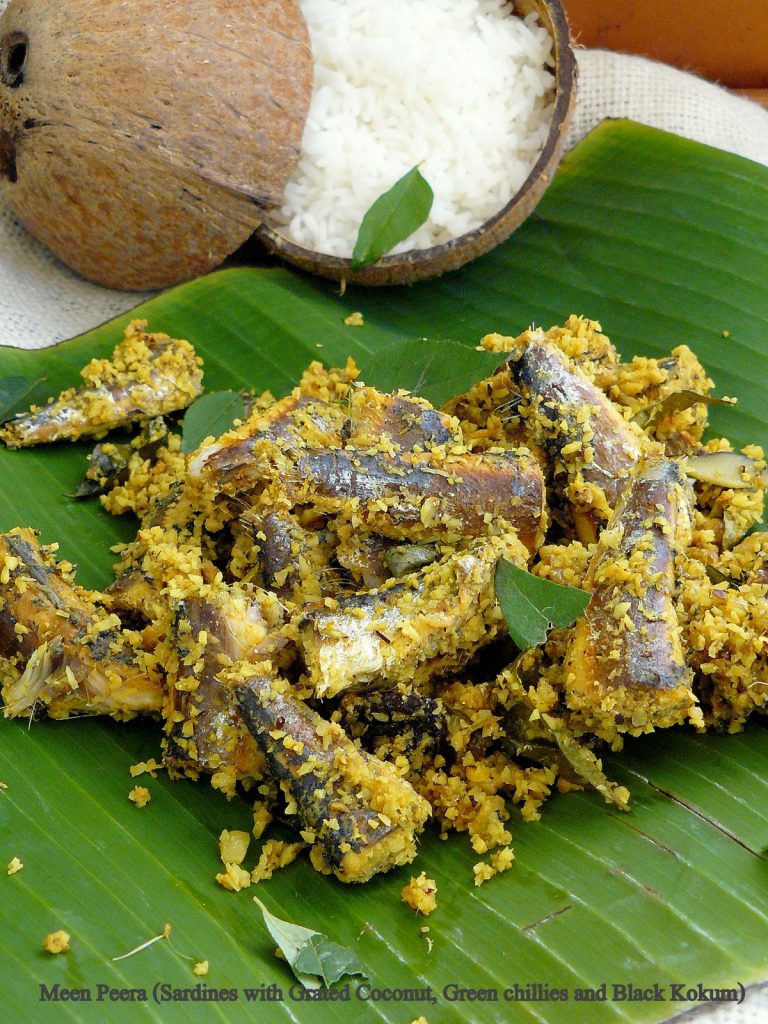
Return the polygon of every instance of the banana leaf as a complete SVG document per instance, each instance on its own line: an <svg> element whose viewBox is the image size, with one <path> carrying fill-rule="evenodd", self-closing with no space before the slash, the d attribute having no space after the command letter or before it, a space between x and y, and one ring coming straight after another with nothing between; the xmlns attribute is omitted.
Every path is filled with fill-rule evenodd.
<svg viewBox="0 0 768 1024"><path fill-rule="evenodd" d="M143 778L153 796L141 810L129 803L130 765L158 754L160 725L93 720L0 723L0 827L6 862L18 855L25 868L4 880L0 912L0 1000L7 1020L98 1020L141 1022L205 1020L407 1022L423 1014L431 1022L659 1022L691 1007L687 989L744 987L768 976L768 735L761 720L734 736L667 731L628 743L625 752L605 759L608 773L633 791L633 812L622 815L588 792L553 797L537 823L526 824L511 810L517 860L512 870L477 889L472 884L473 853L465 837L425 835L416 864L353 889L317 875L302 858L257 889L268 910L355 949L375 989L430 990L435 1002L357 998L352 978L349 1002L302 1001L284 962L277 959L250 892L228 893L215 882L221 828L250 828L248 800L227 800L204 784ZM153 328L191 339L205 360L207 390L248 387L285 393L310 358L333 364L353 355L372 384L409 387L439 398L488 372L488 360L473 349L486 332L516 333L532 322L548 327L575 311L597 318L624 354L658 355L686 342L701 356L722 394L739 395L739 405L712 409L713 433L768 445L768 169L630 122L605 123L567 156L537 211L507 243L458 273L407 289L348 290L283 269L230 268L162 295L135 311ZM83 471L87 445L65 445L23 452L0 451L0 529L30 524L80 567L80 580L95 587L109 580L110 546L130 537L135 524L110 518L95 504L70 500ZM129 316L47 351L0 350L0 376L45 376L51 393L72 382L86 359L110 352ZM427 924L399 900L399 888L420 869L437 880L439 906ZM60 927L73 936L70 953L52 957L40 948L43 935ZM46 1002L57 986L89 993L92 1006ZM112 960L163 930L170 922L172 934L126 960ZM283 1001L248 1000L246 990L275 984ZM614 998L613 984L651 990L645 999ZM576 990L606 984L605 999L579 1002ZM490 990L499 1000L456 999L456 989ZM195 977L191 963L208 959L208 976ZM344 317L361 310L364 326L347 327ZM189 989L186 1001L165 999L173 989ZM136 990L131 1002L108 990Z"/></svg>

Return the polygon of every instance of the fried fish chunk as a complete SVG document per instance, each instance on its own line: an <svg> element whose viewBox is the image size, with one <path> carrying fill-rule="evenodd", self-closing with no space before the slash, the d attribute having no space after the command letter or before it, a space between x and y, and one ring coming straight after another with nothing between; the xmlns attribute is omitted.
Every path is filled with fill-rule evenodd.
<svg viewBox="0 0 768 1024"><path fill-rule="evenodd" d="M40 408L17 416L0 429L0 437L10 449L63 440L76 440L82 436L104 436L108 431L186 408L202 391L202 364L189 342L170 338L167 334L147 334L145 321L135 320L126 328L124 340L115 348L112 359L95 359L82 370L83 385L65 390L59 397Z"/></svg>
<svg viewBox="0 0 768 1024"><path fill-rule="evenodd" d="M454 418L433 408L425 399L403 392L392 394L383 393L371 387L357 386L351 390L346 408L348 422L344 430L344 441L354 447L360 448L378 443L384 438L403 451L460 443L462 439L458 423Z"/></svg>
<svg viewBox="0 0 768 1024"><path fill-rule="evenodd" d="M94 603L95 596L76 585L72 566L56 562L53 550L42 546L35 530L16 529L0 537L0 674L4 679L3 693L6 717L15 717L44 709L51 718L63 718L75 713L108 714L120 719L161 709L164 686L154 658L142 648L140 634L122 629L119 619Z"/></svg>
<svg viewBox="0 0 768 1024"><path fill-rule="evenodd" d="M495 529L513 527L531 555L540 545L546 525L546 509L543 478L540 467L526 449L453 455L442 450L393 456L378 452L343 449L321 450L304 449L287 462L280 453L274 466L282 485L296 504L311 501L316 508L329 514L339 514L367 530L395 540L455 543L465 538L491 533Z"/></svg>
<svg viewBox="0 0 768 1024"><path fill-rule="evenodd" d="M495 596L495 570L499 557L509 558L521 567L526 564L527 552L513 532L505 536L482 538L419 571L385 584L380 589L341 598L334 607L311 610L296 622L309 685L317 697L329 698L349 689L379 688L405 682L420 686L432 678L459 670L485 645L505 631L504 618Z"/></svg>
<svg viewBox="0 0 768 1024"><path fill-rule="evenodd" d="M689 491L678 463L662 458L644 460L638 467L608 526L603 530L587 573L586 586L592 593L585 615L577 622L564 662L566 703L579 717L585 729L610 740L619 732L639 733L695 719L700 715L691 686L694 673L686 662L675 604L676 561L691 540L691 513Z"/></svg>
<svg viewBox="0 0 768 1024"><path fill-rule="evenodd" d="M555 483L563 480L565 496L570 504L578 537L584 544L594 542L600 525L609 519L637 462L651 447L651 443L638 427L624 419L617 407L554 345L533 340L524 350L510 356L510 367L527 402L524 414L537 442L547 449L553 459Z"/></svg>
<svg viewBox="0 0 768 1024"><path fill-rule="evenodd" d="M243 718L262 751L269 770L278 780L288 803L287 812L299 818L302 837L313 845L310 855L314 868L324 873L332 873L343 883L362 883L379 873L413 861L417 851L416 840L430 814L430 805L399 775L395 767L359 749L338 724L324 720L293 694L287 682L244 670L242 681L234 685Z"/></svg>
<svg viewBox="0 0 768 1024"><path fill-rule="evenodd" d="M339 448L347 446L357 448L380 443L383 439L396 449L410 451L460 441L461 437L457 422L434 408L423 399L405 394L386 394L369 387L349 387L342 400L329 401L303 391L302 386L264 410L259 411L240 426L200 449L190 461L190 474L193 479L207 477L228 493L250 490L266 478L260 456L265 440L281 441L284 448Z"/></svg>
<svg viewBox="0 0 768 1024"><path fill-rule="evenodd" d="M270 593L238 584L229 586L218 579L211 584L177 581L171 585L169 635L162 655L168 674L168 697L163 709L166 725L164 760L173 773L196 777L202 772L215 775L216 786L232 794L235 781L262 777L263 762L249 732L244 728L232 689L219 678L224 669L241 660L259 662L280 656L288 641L280 632L284 617L280 603Z"/></svg>

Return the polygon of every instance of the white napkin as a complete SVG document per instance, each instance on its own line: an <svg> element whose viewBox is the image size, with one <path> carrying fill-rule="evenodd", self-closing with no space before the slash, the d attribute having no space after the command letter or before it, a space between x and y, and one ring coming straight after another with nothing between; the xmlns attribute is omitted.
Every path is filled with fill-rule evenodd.
<svg viewBox="0 0 768 1024"><path fill-rule="evenodd" d="M569 145L573 145L605 117L628 118L768 165L768 110L721 87L667 65L640 57L603 50L576 49L579 77L576 108L568 140Z"/></svg>

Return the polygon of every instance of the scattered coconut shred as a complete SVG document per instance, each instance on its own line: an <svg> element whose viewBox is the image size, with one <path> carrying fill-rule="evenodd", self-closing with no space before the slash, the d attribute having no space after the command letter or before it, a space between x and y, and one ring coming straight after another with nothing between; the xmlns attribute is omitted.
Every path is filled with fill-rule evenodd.
<svg viewBox="0 0 768 1024"><path fill-rule="evenodd" d="M135 804L136 807L141 808L145 807L151 800L151 793L146 787L137 785L138 786L133 787L128 794L128 799Z"/></svg>
<svg viewBox="0 0 768 1024"><path fill-rule="evenodd" d="M313 251L344 257L351 255L361 221L374 201L417 163L436 195L429 220L392 253L440 244L476 228L500 210L522 186L546 140L554 98L552 38L533 13L521 20L503 0L331 0L300 0L309 30L314 58L314 88L298 166L286 188L283 206L271 216L271 224L283 235Z"/></svg>
<svg viewBox="0 0 768 1024"><path fill-rule="evenodd" d="M44 950L53 955L61 954L69 951L70 947L71 936L65 930L61 929L45 935L42 941L42 945Z"/></svg>
<svg viewBox="0 0 768 1024"><path fill-rule="evenodd" d="M433 912L437 906L437 884L435 880L427 877L424 871L418 877L411 877L409 882L401 891L401 900L425 916Z"/></svg>

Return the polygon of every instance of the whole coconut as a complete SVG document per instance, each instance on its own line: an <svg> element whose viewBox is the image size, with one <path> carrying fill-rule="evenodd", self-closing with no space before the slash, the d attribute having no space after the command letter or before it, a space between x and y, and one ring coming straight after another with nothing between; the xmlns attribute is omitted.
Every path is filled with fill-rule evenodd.
<svg viewBox="0 0 768 1024"><path fill-rule="evenodd" d="M99 284L126 289L158 289L210 270L244 242L278 201L297 161L312 85L312 58L307 29L296 0L13 0L0 20L0 192L27 229L73 269Z"/></svg>

